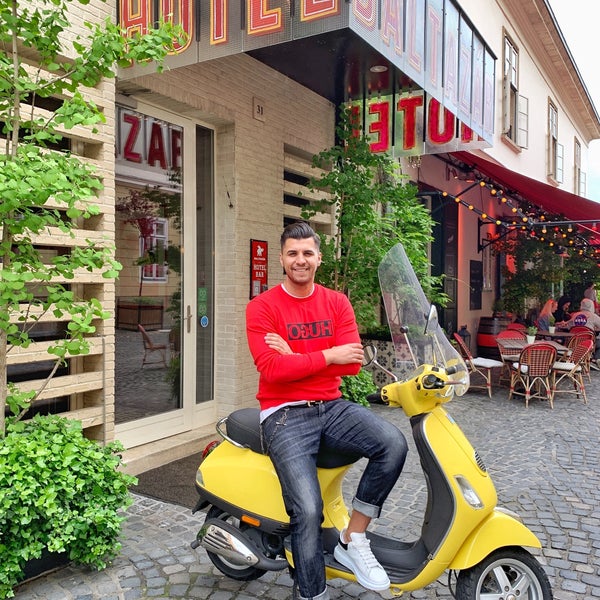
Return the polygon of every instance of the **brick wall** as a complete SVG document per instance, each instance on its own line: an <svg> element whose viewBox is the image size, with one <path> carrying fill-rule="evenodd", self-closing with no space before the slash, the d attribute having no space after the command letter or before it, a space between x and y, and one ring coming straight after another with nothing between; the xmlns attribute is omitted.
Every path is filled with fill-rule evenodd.
<svg viewBox="0 0 600 600"><path fill-rule="evenodd" d="M196 118L199 123L214 128L216 137L215 198L216 289L215 390L218 416L222 416L235 407L255 405L257 374L248 350L245 337L245 308L249 298L249 281L250 239L266 240L269 244L269 286L282 281L278 244L286 209L283 203L283 176L285 150L310 156L330 146L334 138L334 106L326 100L246 55L236 55L209 62L123 80L118 86L124 91L167 110ZM254 119L255 98L263 108L263 120Z"/></svg>

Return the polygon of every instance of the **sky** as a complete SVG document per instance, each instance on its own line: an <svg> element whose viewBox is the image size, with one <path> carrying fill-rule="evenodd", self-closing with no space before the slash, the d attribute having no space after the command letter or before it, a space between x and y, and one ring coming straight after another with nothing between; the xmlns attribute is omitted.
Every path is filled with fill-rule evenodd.
<svg viewBox="0 0 600 600"><path fill-rule="evenodd" d="M598 41L600 17L600 0L548 0L561 30L598 113L600 115L600 70L598 66ZM600 203L600 140L595 140L590 143L588 158L587 179L587 197Z"/></svg>

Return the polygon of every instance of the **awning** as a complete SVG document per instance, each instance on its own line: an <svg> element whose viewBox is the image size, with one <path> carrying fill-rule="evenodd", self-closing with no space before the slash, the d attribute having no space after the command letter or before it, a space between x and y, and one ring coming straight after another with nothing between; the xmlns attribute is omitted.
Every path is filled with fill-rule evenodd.
<svg viewBox="0 0 600 600"><path fill-rule="evenodd" d="M567 220L576 222L593 220L597 219L600 225L600 203L582 197L531 178L511 170L501 165L485 159L477 155L466 152L453 152L452 156L494 181L508 194L516 195L524 200L536 205L553 215L564 215ZM588 225L583 227L583 229L593 229Z"/></svg>

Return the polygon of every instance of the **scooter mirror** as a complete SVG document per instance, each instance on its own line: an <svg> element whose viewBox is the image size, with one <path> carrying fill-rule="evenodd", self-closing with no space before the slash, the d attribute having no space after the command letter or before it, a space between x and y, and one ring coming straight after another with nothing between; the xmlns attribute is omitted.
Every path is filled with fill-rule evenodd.
<svg viewBox="0 0 600 600"><path fill-rule="evenodd" d="M367 366L374 362L377 354L377 350L375 346L371 345L368 345L363 348L364 352L362 363L363 366Z"/></svg>
<svg viewBox="0 0 600 600"><path fill-rule="evenodd" d="M429 313L427 317L427 320L424 333L426 334L430 332L434 332L437 328L439 322L438 319L438 315L436 307L432 304L430 307Z"/></svg>

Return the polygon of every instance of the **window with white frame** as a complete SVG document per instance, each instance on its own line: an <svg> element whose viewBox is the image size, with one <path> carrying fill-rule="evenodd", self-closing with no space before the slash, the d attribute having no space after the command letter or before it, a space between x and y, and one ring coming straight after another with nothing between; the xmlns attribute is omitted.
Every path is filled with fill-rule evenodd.
<svg viewBox="0 0 600 600"><path fill-rule="evenodd" d="M140 253L141 277L144 282L166 282L168 277L168 266L166 253L168 234L168 219L155 217L153 220L150 234L145 237L140 237Z"/></svg>
<svg viewBox="0 0 600 600"><path fill-rule="evenodd" d="M586 196L586 175L581 168L581 145L578 139L575 138L574 143L574 193L581 196Z"/></svg>
<svg viewBox="0 0 600 600"><path fill-rule="evenodd" d="M504 42L503 96L503 135L521 148L528 148L528 99L519 93L519 56L517 48L509 37L505 35Z"/></svg>
<svg viewBox="0 0 600 600"><path fill-rule="evenodd" d="M558 142L558 112L556 106L549 100L548 107L548 176L555 181L559 183L563 183L564 165L564 146Z"/></svg>

